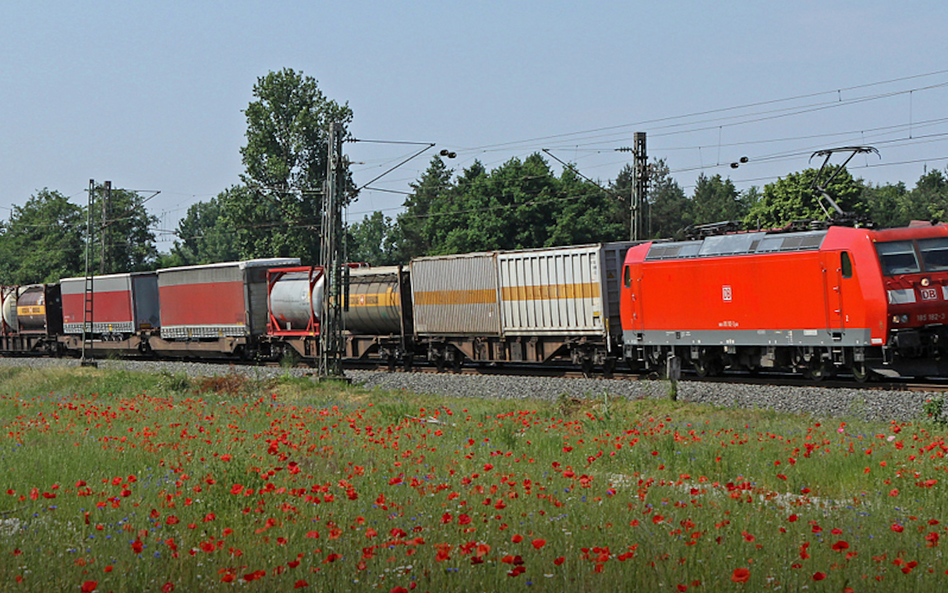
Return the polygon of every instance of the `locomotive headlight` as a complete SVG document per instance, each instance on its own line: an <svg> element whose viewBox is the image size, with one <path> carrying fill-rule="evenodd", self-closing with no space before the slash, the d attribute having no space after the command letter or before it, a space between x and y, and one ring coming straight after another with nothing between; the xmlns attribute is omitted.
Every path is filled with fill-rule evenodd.
<svg viewBox="0 0 948 593"><path fill-rule="evenodd" d="M930 278L925 278L921 279L920 284L924 287L928 287L931 283L931 282Z"/></svg>
<svg viewBox="0 0 948 593"><path fill-rule="evenodd" d="M898 315L893 315L892 319L893 323L899 323L900 319Z"/></svg>
<svg viewBox="0 0 948 593"><path fill-rule="evenodd" d="M909 316L904 314L901 317L901 322L903 323L907 323L909 319Z"/></svg>

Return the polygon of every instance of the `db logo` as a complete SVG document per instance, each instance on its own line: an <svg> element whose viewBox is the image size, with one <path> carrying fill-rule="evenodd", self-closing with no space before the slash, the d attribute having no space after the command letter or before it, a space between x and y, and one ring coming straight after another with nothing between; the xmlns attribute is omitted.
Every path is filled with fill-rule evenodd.
<svg viewBox="0 0 948 593"><path fill-rule="evenodd" d="M732 302L732 289L730 285L722 285L722 295L723 301L728 302Z"/></svg>
<svg viewBox="0 0 948 593"><path fill-rule="evenodd" d="M922 300L930 301L937 300L937 290L934 288L920 288L920 293Z"/></svg>

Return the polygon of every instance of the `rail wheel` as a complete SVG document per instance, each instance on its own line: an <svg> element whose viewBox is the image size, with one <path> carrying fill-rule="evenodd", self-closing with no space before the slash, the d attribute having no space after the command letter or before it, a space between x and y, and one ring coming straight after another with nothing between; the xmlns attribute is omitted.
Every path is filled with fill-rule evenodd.
<svg viewBox="0 0 948 593"><path fill-rule="evenodd" d="M387 366L389 372L395 372L397 365L397 358L393 355L389 355L387 358Z"/></svg>
<svg viewBox="0 0 948 593"><path fill-rule="evenodd" d="M696 375L700 378L705 378L719 375L723 371L723 366L720 360L716 358L706 357L700 357L692 362Z"/></svg>
<svg viewBox="0 0 948 593"><path fill-rule="evenodd" d="M594 364L592 358L584 358L581 363L581 368L583 375L587 378L591 378L593 374Z"/></svg>
<svg viewBox="0 0 948 593"><path fill-rule="evenodd" d="M804 370L804 377L814 382L819 382L834 374L831 365L828 364L822 361L811 361Z"/></svg>
<svg viewBox="0 0 948 593"><path fill-rule="evenodd" d="M455 374L457 374L461 372L463 366L463 362L464 362L463 358L460 354L456 354L456 355L452 362L452 369Z"/></svg>
<svg viewBox="0 0 948 593"><path fill-rule="evenodd" d="M866 383L871 379L872 373L863 363L857 363L852 366L850 370L853 374L855 380L859 383Z"/></svg>

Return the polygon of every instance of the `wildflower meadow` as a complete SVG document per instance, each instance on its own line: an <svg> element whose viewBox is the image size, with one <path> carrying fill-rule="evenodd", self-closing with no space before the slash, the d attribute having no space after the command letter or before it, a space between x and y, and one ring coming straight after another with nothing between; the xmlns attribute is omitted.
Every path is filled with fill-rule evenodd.
<svg viewBox="0 0 948 593"><path fill-rule="evenodd" d="M601 394L555 401L442 398L288 378L253 381L235 376L202 380L91 369L43 370L0 369L0 585L3 591L381 591L388 593L467 591L942 591L948 582L945 479L946 428L927 421L876 423L786 415L763 410L728 410L665 400L616 400Z"/></svg>

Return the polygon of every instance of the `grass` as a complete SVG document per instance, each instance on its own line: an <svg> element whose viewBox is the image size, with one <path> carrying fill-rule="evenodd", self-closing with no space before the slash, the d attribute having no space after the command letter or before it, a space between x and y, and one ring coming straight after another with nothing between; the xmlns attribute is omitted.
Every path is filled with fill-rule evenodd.
<svg viewBox="0 0 948 593"><path fill-rule="evenodd" d="M666 400L622 400L601 396L552 402L439 398L402 392L369 391L344 384L287 377L266 381L234 375L198 380L167 374L150 375L93 369L47 370L0 369L0 589L14 591L239 590L496 591L742 591L940 591L947 579L941 552L945 533L945 427L934 422L880 423L816 419L761 410L729 410Z"/></svg>

